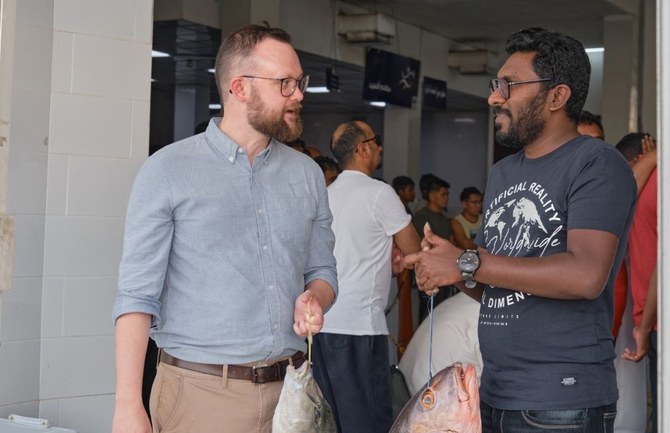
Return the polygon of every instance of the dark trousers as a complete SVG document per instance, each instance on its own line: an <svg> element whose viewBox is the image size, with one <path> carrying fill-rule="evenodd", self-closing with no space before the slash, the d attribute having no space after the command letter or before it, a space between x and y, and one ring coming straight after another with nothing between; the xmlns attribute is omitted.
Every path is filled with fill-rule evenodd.
<svg viewBox="0 0 670 433"><path fill-rule="evenodd" d="M393 422L389 370L388 339L387 335L361 336L321 333L314 336L313 355L313 371L316 381L333 411L340 433L388 433Z"/></svg>
<svg viewBox="0 0 670 433"><path fill-rule="evenodd" d="M508 410L494 409L481 401L482 433L544 433L548 432L557 433L612 433L614 429L614 423L616 415L616 403L601 407L570 410Z"/></svg>

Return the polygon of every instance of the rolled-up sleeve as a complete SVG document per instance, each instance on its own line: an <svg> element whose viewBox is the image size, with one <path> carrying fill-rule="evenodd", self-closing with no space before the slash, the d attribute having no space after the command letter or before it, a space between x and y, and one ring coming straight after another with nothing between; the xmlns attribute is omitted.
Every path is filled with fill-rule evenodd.
<svg viewBox="0 0 670 433"><path fill-rule="evenodd" d="M335 242L335 237L331 227L333 218L329 207L328 196L324 181L316 182L316 187L317 207L316 216L313 222L311 236L309 242L309 248L305 270L305 283L306 285L315 280L322 280L328 283L333 288L336 300L338 292L337 274L335 257L333 253Z"/></svg>
<svg viewBox="0 0 670 433"><path fill-rule="evenodd" d="M149 158L143 165L136 178L129 201L125 226L123 253L119 269L118 291L113 310L114 323L122 314L139 312L152 315L154 324L160 323L160 296L164 286L168 260L170 252L174 227L170 189L160 158Z"/></svg>

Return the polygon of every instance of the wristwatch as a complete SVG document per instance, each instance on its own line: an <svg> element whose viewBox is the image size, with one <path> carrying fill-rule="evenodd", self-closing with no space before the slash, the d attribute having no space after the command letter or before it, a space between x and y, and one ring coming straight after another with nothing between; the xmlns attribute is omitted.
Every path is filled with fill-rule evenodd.
<svg viewBox="0 0 670 433"><path fill-rule="evenodd" d="M481 263L478 250L466 249L459 257L457 260L457 265L465 282L465 287L471 289L475 287L477 283L474 279L474 274L480 266Z"/></svg>

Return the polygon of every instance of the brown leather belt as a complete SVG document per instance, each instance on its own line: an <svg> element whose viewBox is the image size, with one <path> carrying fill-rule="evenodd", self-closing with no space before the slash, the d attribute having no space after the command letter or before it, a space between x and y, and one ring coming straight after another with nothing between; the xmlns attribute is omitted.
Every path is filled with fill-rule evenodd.
<svg viewBox="0 0 670 433"><path fill-rule="evenodd" d="M303 352L298 352L289 359L288 359L264 366L253 366L227 365L227 377L231 379L248 380L255 384L259 384L284 380L286 372L286 367L292 363L295 368L300 367L305 360ZM160 362L173 366L210 375L221 377L223 375L224 365L207 364L185 361L174 357L161 350L160 358Z"/></svg>

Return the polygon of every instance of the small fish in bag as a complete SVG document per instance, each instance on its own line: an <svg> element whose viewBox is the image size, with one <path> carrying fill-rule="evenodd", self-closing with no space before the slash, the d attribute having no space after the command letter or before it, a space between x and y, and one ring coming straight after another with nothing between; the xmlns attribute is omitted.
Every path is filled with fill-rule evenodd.
<svg viewBox="0 0 670 433"><path fill-rule="evenodd" d="M332 410L323 396L311 372L310 362L304 362L300 368L296 369L292 366L288 366L283 386L273 418L272 433L336 433L337 429Z"/></svg>

